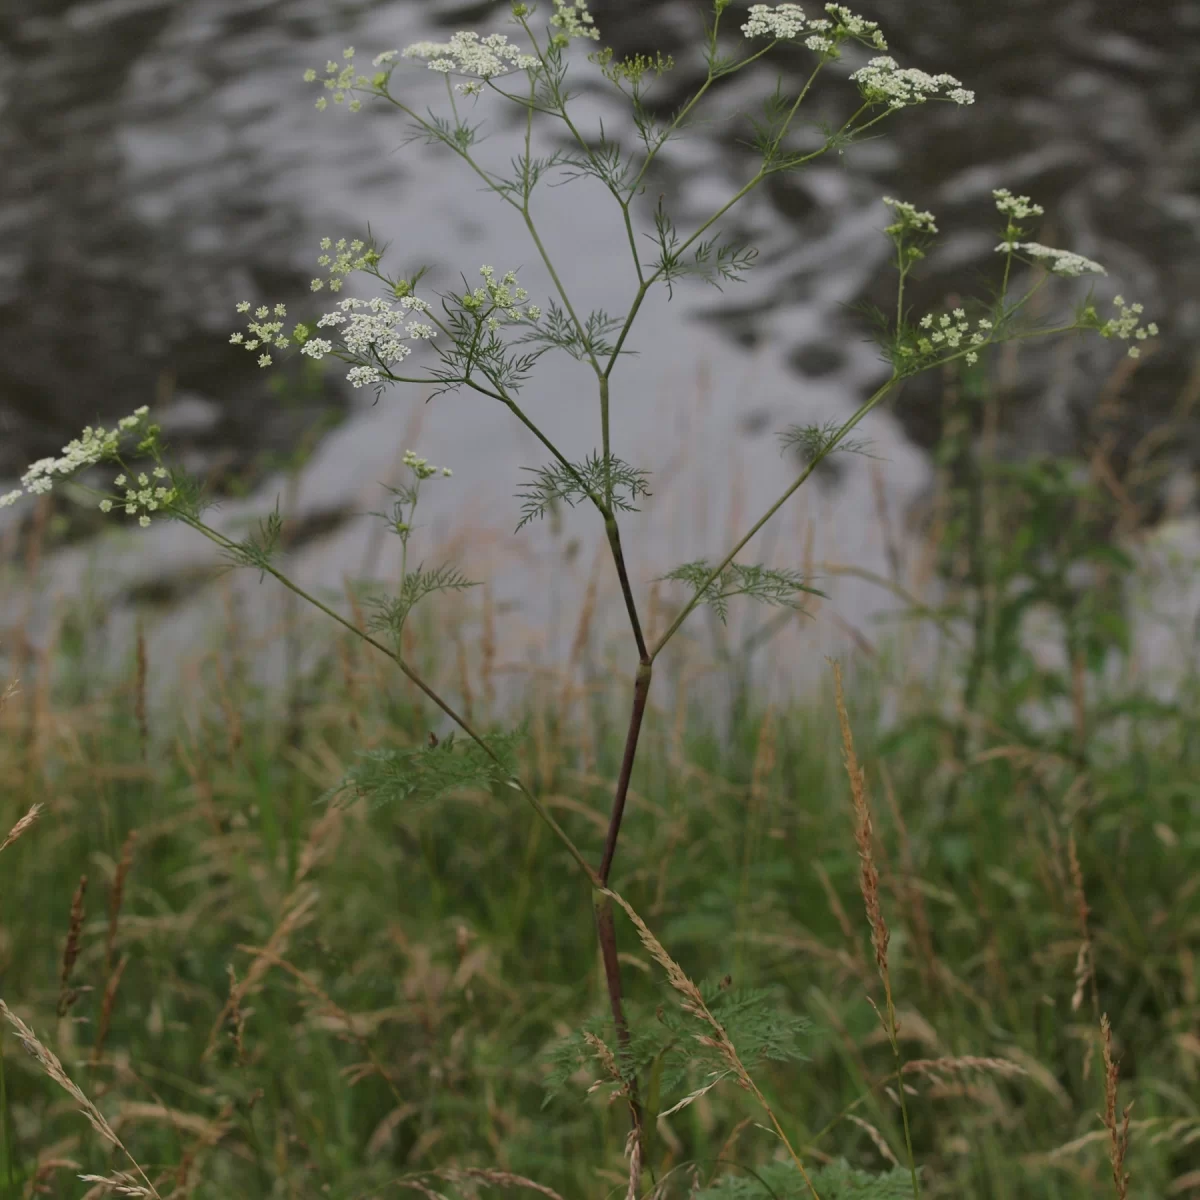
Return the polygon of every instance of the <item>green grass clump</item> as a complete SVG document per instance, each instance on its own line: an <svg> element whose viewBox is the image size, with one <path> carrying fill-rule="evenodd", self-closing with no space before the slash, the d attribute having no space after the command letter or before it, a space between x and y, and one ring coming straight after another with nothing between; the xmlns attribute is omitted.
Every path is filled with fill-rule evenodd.
<svg viewBox="0 0 1200 1200"><path fill-rule="evenodd" d="M429 703L383 658L343 631L326 632L317 671L299 679L285 720L222 647L181 685L190 718L147 712L144 647L122 681L92 678L83 634L54 688L32 673L0 711L0 877L0 993L7 1005L0 1078L0 1197L81 1194L77 1175L124 1179L128 1194L236 1198L473 1194L623 1195L628 1187L630 1073L648 1121L640 1196L809 1196L835 1197L986 1197L1039 1200L1186 1195L1200 1177L1200 886L1196 682L1187 674L1171 701L1153 698L1130 672L1129 560L1108 537L1114 515L1102 489L1059 460L1002 468L950 434L944 444L938 595L912 614L943 631L941 664L914 673L893 640L802 705L756 708L752 679L731 680L732 714L716 714L681 669L671 710L650 705L611 884L646 926L618 918L631 1046L614 1038L588 887L568 854L499 776L483 786L446 786ZM624 745L614 707L627 701L628 681L536 673L526 689L513 762L575 844L598 853ZM483 677L428 649L428 674L458 696L478 728L502 741L515 722L489 710L495 647L479 655ZM1021 640L1022 620L1035 607L1053 618L1060 664L1048 665ZM454 647L457 634L416 619L404 630L411 647ZM441 609L442 625L462 621L463 605ZM1004 536L980 536L994 516Z"/></svg>

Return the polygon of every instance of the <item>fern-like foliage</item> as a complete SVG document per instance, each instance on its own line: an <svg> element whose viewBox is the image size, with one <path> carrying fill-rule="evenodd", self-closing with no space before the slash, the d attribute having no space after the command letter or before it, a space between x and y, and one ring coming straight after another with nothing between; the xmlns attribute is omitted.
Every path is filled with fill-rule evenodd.
<svg viewBox="0 0 1200 1200"><path fill-rule="evenodd" d="M740 595L746 595L768 605L804 611L795 593L800 592L827 598L825 593L808 585L801 572L732 563L717 577L710 579L712 568L704 558L677 567L659 580L677 580L689 583L694 593L700 594L700 603L710 605L724 625L727 619L729 598Z"/></svg>
<svg viewBox="0 0 1200 1200"><path fill-rule="evenodd" d="M566 311L551 299L538 327L513 340L513 345L531 343L540 344L542 352L554 346L565 351L578 361L586 361L592 356L601 359L611 358L617 344L608 336L624 327L624 320L610 316L603 310L593 310L584 321L582 334ZM637 354L632 350L621 349L621 355Z"/></svg>
<svg viewBox="0 0 1200 1200"><path fill-rule="evenodd" d="M635 467L610 454L606 459L595 453L580 463L564 465L556 462L540 468L522 468L535 474L534 481L521 485L518 494L522 502L522 517L516 532L536 518L542 518L551 507L560 500L573 507L576 501L603 496L607 480L612 480L612 506L623 511L639 511L633 503L638 497L652 495L645 482L649 472Z"/></svg>
<svg viewBox="0 0 1200 1200"><path fill-rule="evenodd" d="M832 453L855 453L871 458L879 458L866 450L870 443L863 439L848 437L834 444L837 435L844 423L834 420L821 425L792 425L777 434L781 444L781 453L793 448L805 464L810 464Z"/></svg>
<svg viewBox="0 0 1200 1200"><path fill-rule="evenodd" d="M569 181L587 176L594 177L615 193L623 191L627 188L633 164L622 157L620 143L608 140L601 120L599 143L588 147L587 152L564 155L562 161L569 170L563 171Z"/></svg>
<svg viewBox="0 0 1200 1200"><path fill-rule="evenodd" d="M516 394L528 379L539 357L546 352L546 346L525 354L509 354L507 344L497 331L487 328L488 310L478 313L463 308L460 296L454 303L443 299L442 306L450 338L446 344L439 339L433 343L442 365L429 368L429 376L442 384L431 391L429 399L459 388L476 373L481 374L497 388ZM507 326L527 323L523 317L520 322L506 322Z"/></svg>
<svg viewBox="0 0 1200 1200"><path fill-rule="evenodd" d="M416 569L406 573L397 595L389 597L373 597L366 603L375 611L368 621L368 629L373 632L386 630L398 643L405 622L413 609L424 597L437 592L465 590L479 585L478 581L470 581L456 568L445 566L426 571L419 564Z"/></svg>
<svg viewBox="0 0 1200 1200"><path fill-rule="evenodd" d="M567 153L556 149L550 156L542 158L523 154L510 159L514 175L509 179L493 179L494 190L515 200L520 200L530 193L545 174L554 169L567 164L573 164L573 158Z"/></svg>
<svg viewBox="0 0 1200 1200"><path fill-rule="evenodd" d="M366 797L373 809L393 802L429 803L449 792L468 787L486 788L508 782L515 773L517 748L528 730L523 726L514 732L487 735L482 739L500 761L495 760L474 740L458 742L453 732L437 743L394 749L386 748L359 752L356 763L348 769L340 782L321 796L318 803L324 803L350 792L356 797Z"/></svg>
<svg viewBox="0 0 1200 1200"><path fill-rule="evenodd" d="M695 1194L699 1200L811 1200L812 1192L792 1161L765 1164L756 1168L742 1168L744 1174L726 1174ZM810 1178L822 1200L911 1200L913 1193L911 1174L899 1166L884 1174L874 1174L855 1169L842 1159L821 1167L809 1169Z"/></svg>
<svg viewBox="0 0 1200 1200"><path fill-rule="evenodd" d="M646 236L659 245L659 257L650 265L667 285L669 299L673 299L673 282L686 276L698 277L720 289L719 279L741 282L745 272L751 268L757 256L757 249L742 249L730 244L718 247L716 237L695 246L690 260L684 257L683 244L676 231L676 227L665 211L660 197L655 213L655 234Z"/></svg>
<svg viewBox="0 0 1200 1200"><path fill-rule="evenodd" d="M420 140L430 145L441 143L462 154L468 150L479 141L478 132L483 127L482 123L473 126L461 121L451 121L434 113L432 109L427 109L427 125L414 124L409 134L401 143L405 145L413 141Z"/></svg>
<svg viewBox="0 0 1200 1200"><path fill-rule="evenodd" d="M216 509L220 506L205 486L202 481L179 466L172 465L167 467L168 475L165 485L175 493L171 508L173 514L199 522L204 512L210 508Z"/></svg>
<svg viewBox="0 0 1200 1200"><path fill-rule="evenodd" d="M255 567L260 570L260 582L278 547L283 524L277 501L276 507L266 518L259 522L258 534L251 533L241 541L225 549L225 554L233 565Z"/></svg>

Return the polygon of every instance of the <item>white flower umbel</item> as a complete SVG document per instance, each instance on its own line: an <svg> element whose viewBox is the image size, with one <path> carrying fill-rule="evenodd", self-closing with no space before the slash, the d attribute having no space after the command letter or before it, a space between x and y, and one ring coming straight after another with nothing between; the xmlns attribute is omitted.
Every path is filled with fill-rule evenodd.
<svg viewBox="0 0 1200 1200"><path fill-rule="evenodd" d="M528 305L523 314L518 306L527 299L528 293L524 288L517 286L516 274L510 269L498 283L494 277L494 268L489 265L482 265L479 272L485 278L485 285L463 295L461 302L464 309L478 313L490 304L493 308L485 321L490 331L495 331L501 322L493 313L498 309L508 320L516 322L525 319L535 321L542 315L538 305Z"/></svg>
<svg viewBox="0 0 1200 1200"><path fill-rule="evenodd" d="M584 38L597 41L600 36L599 30L595 27L594 20L588 9L586 0L553 0L555 11L549 22L551 27L561 30L560 36L568 41L577 38Z"/></svg>
<svg viewBox="0 0 1200 1200"><path fill-rule="evenodd" d="M116 457L123 433L138 426L149 409L143 405L131 416L119 419L116 430L109 431L101 427L86 427L80 438L72 440L63 450L60 458L46 457L32 464L21 478L24 490L12 490L0 499L0 507L12 506L23 494L43 494L51 490L56 477L65 478L84 468Z"/></svg>
<svg viewBox="0 0 1200 1200"><path fill-rule="evenodd" d="M323 82L325 89L332 92L335 104L343 104L348 93L356 89L371 89L378 86L381 81L381 76L373 80L364 75L357 74L354 62L354 47L347 47L343 52L344 62L340 64L334 60L329 60L325 65L325 69L328 73ZM304 72L303 78L307 82L314 82L317 78L317 70L310 68ZM363 104L357 99L352 99L348 105L349 111L358 112ZM327 97L320 97L314 106L319 110L327 109Z"/></svg>
<svg viewBox="0 0 1200 1200"><path fill-rule="evenodd" d="M925 102L929 98L944 99L960 105L973 104L975 92L964 89L956 78L947 74L932 76L916 68L900 68L891 56L881 56L871 59L867 66L852 73L849 78L857 83L861 94L868 102L884 101L894 110ZM944 96L938 94L947 88Z"/></svg>
<svg viewBox="0 0 1200 1200"><path fill-rule="evenodd" d="M801 8L794 4L784 4L773 7L763 4L755 4L750 7L748 21L741 26L742 31L746 38L769 37L779 40L788 40L796 37L805 27L806 18Z"/></svg>
<svg viewBox="0 0 1200 1200"><path fill-rule="evenodd" d="M506 34L493 34L481 39L477 32L461 31L453 34L449 42L439 43L429 41L414 43L403 50L402 57L425 59L430 70L472 76L484 81L507 74L512 70L526 70L539 65L540 61L536 56L525 53L517 46L509 43Z"/></svg>
<svg viewBox="0 0 1200 1200"><path fill-rule="evenodd" d="M999 212L1009 215L1010 220L1018 220L1031 215L1044 215L1044 209L1039 205L1033 204L1028 196L1013 197L1008 188L994 189L992 193L996 201L996 206Z"/></svg>
<svg viewBox="0 0 1200 1200"><path fill-rule="evenodd" d="M0 507L9 507L26 494L43 494L50 491L56 478L66 479L80 470L104 461L120 461L120 446L125 433L135 430L144 435L138 449L158 455L158 427L147 423L148 407L142 405L130 416L119 419L115 430L86 427L81 436L67 444L60 458L44 458L32 464L22 477L24 490L16 489L0 497ZM136 474L136 487L131 487L124 472L115 477L114 486L125 489L123 495L106 496L99 501L100 511L107 513L118 507L128 515L137 517L142 528L150 524L150 514L173 503L178 497L175 488L162 483L170 474L159 464L150 471L157 484L144 472Z"/></svg>
<svg viewBox="0 0 1200 1200"><path fill-rule="evenodd" d="M1024 195L1015 198L1007 188L993 189L997 210L1008 217L1008 223L1003 240L995 247L995 251L1009 255L1019 252L1043 263L1052 273L1069 277L1077 277L1085 273L1106 274L1105 267L1074 252L1049 247L1037 242L1019 240L1022 230L1015 222L1027 217L1044 215L1044 209Z"/></svg>
<svg viewBox="0 0 1200 1200"><path fill-rule="evenodd" d="M927 314L918 323L920 328L932 331L926 336L919 336L916 341L916 352L907 347L901 348L900 353L906 357L916 354L922 357L937 355L947 350L958 350L970 331L970 323L963 308L955 308L951 314L943 314L937 318L932 314ZM973 346L982 346L991 335L993 324L988 318L979 318L975 332L970 334L967 344ZM965 361L971 366L978 360L978 354L974 349L965 354Z"/></svg>
<svg viewBox="0 0 1200 1200"><path fill-rule="evenodd" d="M370 270L380 259L381 255L358 238L348 243L344 237L333 244L329 236L321 239L320 246L324 252L317 260L318 265L328 268L330 291L339 292L345 277L355 270ZM310 286L312 291L320 291L324 286L324 281L318 277L312 280ZM337 255L330 255L329 250L335 250Z"/></svg>
<svg viewBox="0 0 1200 1200"><path fill-rule="evenodd" d="M1073 252L1048 247L1036 242L1003 241L994 248L998 252L1013 253L1019 251L1039 260L1052 260L1044 264L1052 273L1073 277L1086 273L1107 274L1106 270L1099 264Z"/></svg>
<svg viewBox="0 0 1200 1200"><path fill-rule="evenodd" d="M834 20L834 33L839 36L852 37L859 40L868 41L878 49L886 50L888 46L876 22L871 21L851 13L848 7L833 3L826 3L825 10ZM821 28L827 23L823 21L815 21L810 24L814 28Z"/></svg>
<svg viewBox="0 0 1200 1200"><path fill-rule="evenodd" d="M403 465L410 467L419 481L432 477L440 472L445 477L449 477L453 474L449 467L437 467L429 464L427 459L417 456L415 452L410 449L405 451L402 461Z"/></svg>
<svg viewBox="0 0 1200 1200"><path fill-rule="evenodd" d="M887 235L899 235L907 232L922 233L937 233L937 229L933 214L927 211L918 211L913 205L884 196L883 203L894 210L897 218L896 222L884 230Z"/></svg>
<svg viewBox="0 0 1200 1200"><path fill-rule="evenodd" d="M768 37L780 41L793 40L807 30L810 35L804 43L807 48L836 57L838 43L848 39L855 39L882 51L889 47L876 22L867 20L854 14L845 6L834 4L825 4L826 18L807 20L800 6L795 4L784 4L773 7L756 3L749 8L749 19L740 27L746 38Z"/></svg>
<svg viewBox="0 0 1200 1200"><path fill-rule="evenodd" d="M1117 337L1126 341L1132 336L1138 340L1144 340L1148 337L1157 336L1159 331L1156 323L1152 322L1144 326L1140 326L1140 316L1144 307L1139 303L1126 306L1123 296L1119 295L1113 298L1113 304L1121 310L1121 317L1111 319L1098 327L1098 332L1105 338ZM1139 347L1131 346L1128 351L1128 357L1136 358L1140 356ZM1090 310L1090 314L1094 317L1094 310Z"/></svg>
<svg viewBox="0 0 1200 1200"><path fill-rule="evenodd" d="M368 301L356 298L348 298L340 302L336 311L325 314L316 323L318 328L341 327L340 339L347 352L356 359L370 359L348 371L347 378L356 388L379 382L383 371L398 365L413 352L408 340L426 340L437 335L431 325L412 320L400 328L409 313L430 311L428 303L410 294L393 301L378 297ZM319 360L332 351L334 345L325 338L305 339L301 352Z"/></svg>

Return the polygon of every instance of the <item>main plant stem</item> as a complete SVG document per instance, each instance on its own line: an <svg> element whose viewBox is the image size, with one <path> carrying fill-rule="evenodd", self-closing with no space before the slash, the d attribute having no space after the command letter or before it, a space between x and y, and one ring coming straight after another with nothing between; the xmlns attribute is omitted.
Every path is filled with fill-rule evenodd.
<svg viewBox="0 0 1200 1200"><path fill-rule="evenodd" d="M615 519L610 510L605 521L606 531L639 654L633 702L618 781L614 795L602 858L597 874L603 887L607 887L622 821L652 676L652 666L636 607ZM629 1072L626 1079L633 1131L641 1149L645 1150L645 1131L636 1074L629 1057L631 1037L624 1011L622 984L612 903L607 895L597 891L595 898L597 931L609 1000L624 1068Z"/></svg>

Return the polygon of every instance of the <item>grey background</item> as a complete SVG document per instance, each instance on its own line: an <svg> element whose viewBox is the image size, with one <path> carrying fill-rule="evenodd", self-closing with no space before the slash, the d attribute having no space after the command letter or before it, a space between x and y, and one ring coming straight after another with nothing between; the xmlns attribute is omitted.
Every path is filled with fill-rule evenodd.
<svg viewBox="0 0 1200 1200"><path fill-rule="evenodd" d="M369 551L355 517L383 505L377 486L420 428L419 452L454 467L456 479L423 502L432 547L475 514L476 578L487 578L541 630L552 620L543 602L558 587L553 613L572 611L566 564L545 526L512 540L520 467L540 464L545 453L466 393L432 402L396 389L379 403L336 383L284 405L249 356L228 345L237 300L288 302L290 315L305 312L319 237L380 233L393 271L428 263L442 288L485 261L518 268L535 301L549 293L525 231L436 147L402 146L403 120L379 106L317 114L300 74L354 43L360 58L459 28L506 29L507 4L101 0L89 4L28 0L3 6L0 28L0 481L60 447L84 425L154 404L193 467L243 474L261 514L284 486L258 456L292 446L329 408L345 417L292 497L313 578L330 587ZM901 112L843 158L766 184L720 227L761 250L749 282L719 294L696 283L647 304L631 343L641 354L613 382L616 453L658 472L659 515L631 518L626 538L642 548L640 583L683 559L721 553L788 481L771 433L787 424L846 416L887 374L852 304L894 305L884 193L935 211L942 234L906 294L918 312L942 305L949 294L980 294L979 273L996 280L994 186L1030 194L1048 213L1034 236L1101 261L1110 273L1096 288L1103 312L1116 292L1143 302L1164 336L1125 387L1117 454L1174 407L1196 370L1200 304L1200 5L1188 3L975 4L889 0L854 10L879 22L899 63L954 74L978 96L972 108L933 103ZM664 193L680 228L705 217L755 168L740 142L778 71L794 86L810 56L790 50L716 88L686 138L667 149L647 194ZM1125 348L1090 336L1024 348L1002 403L1004 452L1079 447L1099 391ZM547 191L538 221L581 304L623 312L633 291L610 198L596 185ZM939 435L940 380L913 380L865 428L882 458L885 497L900 524L930 485L927 451ZM667 112L702 79L697 3L594 3L603 43L620 53L663 49L678 65L654 90ZM807 519L842 558L882 565L875 494L864 462L824 476L770 548L794 563ZM167 600L187 599L211 554L175 526L103 550L112 581L96 593L115 612L157 579ZM577 458L595 448L599 432L585 372L548 357L526 394L529 409ZM870 56L855 49L822 77L804 110L811 121L842 122L858 99L846 75ZM619 132L630 129L577 49L581 112ZM96 554L84 544L60 553L46 570L49 585L72 589ZM393 81L415 101L444 106L441 78L410 64ZM484 99L495 162L513 154L514 118ZM880 598L840 589L834 608L844 621L859 621ZM569 574L585 580L595 540L573 513L565 534L585 539ZM1195 423L1174 446L1185 485L1198 461ZM163 623L180 646L200 637L194 619L176 615ZM1087 286L1054 283L1055 312L1066 315ZM29 517L27 507L0 513L0 532ZM744 4L724 17L733 45Z"/></svg>

